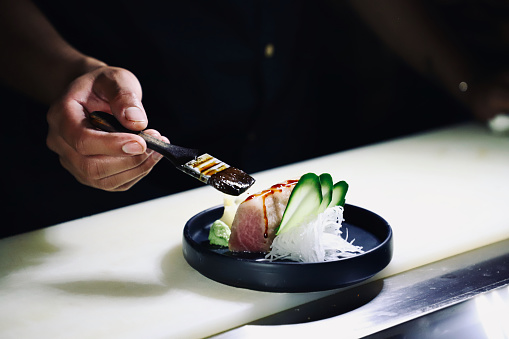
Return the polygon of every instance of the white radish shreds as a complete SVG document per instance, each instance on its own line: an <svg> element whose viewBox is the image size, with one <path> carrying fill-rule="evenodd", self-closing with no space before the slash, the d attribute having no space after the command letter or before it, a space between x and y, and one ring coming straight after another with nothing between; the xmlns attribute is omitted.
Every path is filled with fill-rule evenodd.
<svg viewBox="0 0 509 339"><path fill-rule="evenodd" d="M338 260L343 257L350 257L363 252L362 247L353 245L353 241L347 242L348 234L345 239L341 237L342 232L343 210L343 206L336 206L327 209L316 217L308 222L304 222L283 232L276 236L271 246L271 250L266 257L271 260L282 259L287 259L302 262L316 262L333 261Z"/></svg>

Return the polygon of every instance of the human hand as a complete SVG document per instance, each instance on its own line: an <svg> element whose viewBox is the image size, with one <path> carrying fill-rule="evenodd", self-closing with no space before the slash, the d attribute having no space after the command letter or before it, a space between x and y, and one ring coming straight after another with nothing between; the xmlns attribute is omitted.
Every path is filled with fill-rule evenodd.
<svg viewBox="0 0 509 339"><path fill-rule="evenodd" d="M61 164L82 184L108 191L125 191L147 175L156 163L161 159L161 155L147 148L145 141L139 135L124 133L108 133L94 129L87 119L87 113L98 110L112 113L123 126L131 130L140 131L147 127L148 120L141 102L142 93L140 84L135 76L125 69L103 66L83 75L73 81L69 86L65 94L50 107L47 117L49 128L46 145L59 156ZM167 138L163 137L155 130L145 130L148 134L168 142Z"/></svg>

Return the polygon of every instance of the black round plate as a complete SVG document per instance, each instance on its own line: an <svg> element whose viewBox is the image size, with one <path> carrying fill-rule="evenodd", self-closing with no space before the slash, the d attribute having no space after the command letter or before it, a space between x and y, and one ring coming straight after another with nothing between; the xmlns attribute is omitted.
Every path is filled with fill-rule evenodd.
<svg viewBox="0 0 509 339"><path fill-rule="evenodd" d="M265 259L264 254L236 254L231 252L226 248L209 244L208 236L211 224L223 215L223 206L217 206L201 212L192 217L185 225L183 233L183 254L187 262L195 269L203 275L213 280L227 285L255 290L273 292L306 292L328 290L343 287L363 281L373 276L387 266L391 260L393 252L392 235L392 230L389 224L380 216L363 208L346 204L344 212L344 220L342 229L345 234L348 229L348 240L355 239L354 244L363 247L364 253L348 258L344 258L337 261L318 263L302 263L291 261L269 261Z"/></svg>

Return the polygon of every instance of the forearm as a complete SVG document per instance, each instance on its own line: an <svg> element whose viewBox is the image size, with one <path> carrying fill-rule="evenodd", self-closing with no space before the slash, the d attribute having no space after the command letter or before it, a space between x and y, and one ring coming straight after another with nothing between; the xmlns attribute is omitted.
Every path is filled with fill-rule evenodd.
<svg viewBox="0 0 509 339"><path fill-rule="evenodd" d="M454 40L449 37L447 31L437 23L423 3L417 0L400 0L378 1L352 0L352 4L359 14L381 39L410 65L420 73L436 81L455 97L466 104L464 85L460 86L463 81L470 86L475 77L472 65L466 54L456 45Z"/></svg>
<svg viewBox="0 0 509 339"><path fill-rule="evenodd" d="M58 97L72 80L80 75L103 65L104 63L84 55L65 42L36 6L28 0L0 0L0 50L4 51L0 55L0 81L38 100L48 104Z"/></svg>

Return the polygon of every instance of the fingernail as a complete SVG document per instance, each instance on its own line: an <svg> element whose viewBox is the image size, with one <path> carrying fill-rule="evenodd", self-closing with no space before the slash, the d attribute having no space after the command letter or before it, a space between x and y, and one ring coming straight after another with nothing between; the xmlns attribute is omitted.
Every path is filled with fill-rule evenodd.
<svg viewBox="0 0 509 339"><path fill-rule="evenodd" d="M123 145L122 148L123 151L128 154L135 155L143 153L143 146L134 140Z"/></svg>
<svg viewBox="0 0 509 339"><path fill-rule="evenodd" d="M125 110L125 116L127 120L138 122L142 122L146 121L146 118L144 113L137 107L130 107Z"/></svg>

